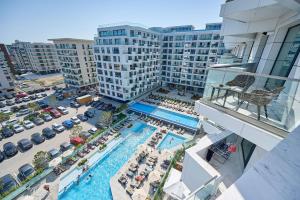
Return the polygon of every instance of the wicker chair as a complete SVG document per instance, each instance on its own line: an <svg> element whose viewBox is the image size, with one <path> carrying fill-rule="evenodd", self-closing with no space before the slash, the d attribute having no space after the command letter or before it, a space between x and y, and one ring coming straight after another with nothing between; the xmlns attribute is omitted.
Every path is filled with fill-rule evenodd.
<svg viewBox="0 0 300 200"><path fill-rule="evenodd" d="M273 90L269 91L260 89L251 91L250 93L241 93L240 96L241 102L238 104L237 111L243 103L243 102L247 102L248 103L247 106L248 108L249 103L253 104L257 106L257 120L260 120L261 107L265 107L264 108L266 118L268 118L267 105L273 100L278 97L280 93L284 88L285 87L278 87Z"/></svg>

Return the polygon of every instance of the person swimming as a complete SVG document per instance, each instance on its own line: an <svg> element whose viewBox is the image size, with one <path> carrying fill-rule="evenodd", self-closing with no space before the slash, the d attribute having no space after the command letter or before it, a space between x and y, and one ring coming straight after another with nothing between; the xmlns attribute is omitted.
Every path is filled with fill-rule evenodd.
<svg viewBox="0 0 300 200"><path fill-rule="evenodd" d="M86 179L87 181L92 180L90 179L94 176L91 174L90 173Z"/></svg>
<svg viewBox="0 0 300 200"><path fill-rule="evenodd" d="M172 137L169 142L170 145L174 139L173 137Z"/></svg>

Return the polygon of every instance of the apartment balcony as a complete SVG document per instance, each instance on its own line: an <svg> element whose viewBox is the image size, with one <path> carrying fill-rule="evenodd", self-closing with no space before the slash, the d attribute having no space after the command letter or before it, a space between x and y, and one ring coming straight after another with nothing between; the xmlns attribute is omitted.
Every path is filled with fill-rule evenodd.
<svg viewBox="0 0 300 200"><path fill-rule="evenodd" d="M247 72L241 67L210 67L203 96L203 98L196 102L195 108L198 112L226 128L234 132L252 131L268 133L272 133L280 137L284 137L298 125L300 120L300 103L298 87L300 80L267 75L264 75ZM240 127L240 131L231 129L235 124ZM222 122L221 115L224 115ZM251 136L253 140L255 134ZM231 122L224 120L233 120Z"/></svg>

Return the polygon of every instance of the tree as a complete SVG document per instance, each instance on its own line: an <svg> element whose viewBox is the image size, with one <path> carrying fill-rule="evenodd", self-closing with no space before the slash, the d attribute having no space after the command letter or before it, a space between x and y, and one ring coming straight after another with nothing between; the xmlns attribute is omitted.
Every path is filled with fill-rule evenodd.
<svg viewBox="0 0 300 200"><path fill-rule="evenodd" d="M70 138L77 137L78 137L81 132L83 129L83 127L79 125L74 125L70 131L71 131L71 133Z"/></svg>
<svg viewBox="0 0 300 200"><path fill-rule="evenodd" d="M0 122L2 122L8 120L9 120L10 116L7 114L0 112Z"/></svg>
<svg viewBox="0 0 300 200"><path fill-rule="evenodd" d="M28 107L33 111L38 111L40 107L39 107L37 103L33 102L29 103L28 102Z"/></svg>
<svg viewBox="0 0 300 200"><path fill-rule="evenodd" d="M36 153L34 157L33 164L36 170L44 169L47 168L49 163L48 162L48 156L47 152L43 151L40 151Z"/></svg>
<svg viewBox="0 0 300 200"><path fill-rule="evenodd" d="M112 112L108 111L107 112L103 112L101 116L99 118L99 123L103 124L105 126L110 126L110 125L112 122L112 116L113 118Z"/></svg>

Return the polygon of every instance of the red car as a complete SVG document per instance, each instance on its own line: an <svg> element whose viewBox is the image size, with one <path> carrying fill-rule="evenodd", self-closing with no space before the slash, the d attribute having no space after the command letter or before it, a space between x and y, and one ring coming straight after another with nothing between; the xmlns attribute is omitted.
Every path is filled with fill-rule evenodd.
<svg viewBox="0 0 300 200"><path fill-rule="evenodd" d="M24 92L19 92L16 96L16 98L22 98L28 96L28 94Z"/></svg>
<svg viewBox="0 0 300 200"><path fill-rule="evenodd" d="M48 108L44 108L43 111L44 112L49 112L54 108L50 107L46 107Z"/></svg>
<svg viewBox="0 0 300 200"><path fill-rule="evenodd" d="M55 118L57 118L61 117L61 113L57 110L56 109L52 109L48 111L50 112L50 114Z"/></svg>
<svg viewBox="0 0 300 200"><path fill-rule="evenodd" d="M78 137L72 137L74 138L70 138L70 143L74 145L84 144L85 142L82 138Z"/></svg>

